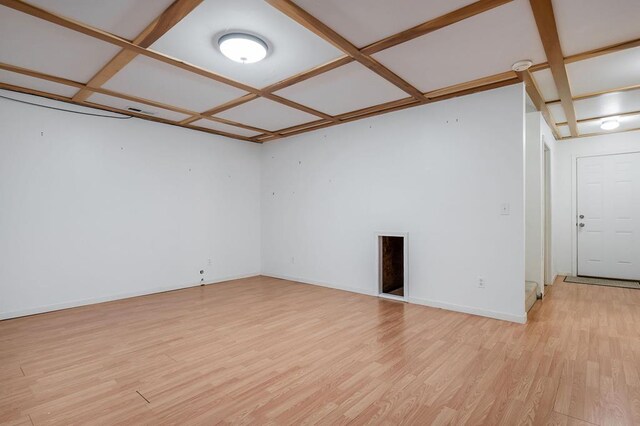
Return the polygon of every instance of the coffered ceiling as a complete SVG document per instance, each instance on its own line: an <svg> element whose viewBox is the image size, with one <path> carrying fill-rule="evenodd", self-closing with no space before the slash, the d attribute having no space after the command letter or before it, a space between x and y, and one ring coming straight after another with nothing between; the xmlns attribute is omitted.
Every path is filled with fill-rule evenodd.
<svg viewBox="0 0 640 426"><path fill-rule="evenodd" d="M524 81L534 105L541 111L559 139L602 133L600 125L605 118L618 117L621 131L640 128L640 13L638 0L355 0L113 0L0 0L0 87L249 141L264 142L353 120ZM259 35L270 46L266 60L252 64L236 64L222 55L217 46L218 37L234 30ZM528 71L517 73L511 70L512 63L525 59L535 63Z"/></svg>

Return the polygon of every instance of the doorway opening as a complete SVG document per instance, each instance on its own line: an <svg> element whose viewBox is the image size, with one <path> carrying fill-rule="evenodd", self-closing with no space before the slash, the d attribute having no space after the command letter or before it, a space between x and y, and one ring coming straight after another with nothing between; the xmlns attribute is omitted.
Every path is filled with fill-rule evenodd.
<svg viewBox="0 0 640 426"><path fill-rule="evenodd" d="M388 235L378 234L379 280L379 296L403 301L407 299L407 286L406 239L406 235L394 234Z"/></svg>

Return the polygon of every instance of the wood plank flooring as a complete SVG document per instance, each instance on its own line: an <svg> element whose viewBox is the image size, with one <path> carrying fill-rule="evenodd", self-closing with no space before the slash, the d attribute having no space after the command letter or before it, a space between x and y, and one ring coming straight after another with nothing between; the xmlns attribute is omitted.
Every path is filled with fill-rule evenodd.
<svg viewBox="0 0 640 426"><path fill-rule="evenodd" d="M183 425L240 424L475 424L498 425L535 424L571 425L640 424L640 291L557 282L529 313L529 324L521 325L264 277L242 280L124 300L0 322L0 423L13 425L74 424L179 424Z"/></svg>

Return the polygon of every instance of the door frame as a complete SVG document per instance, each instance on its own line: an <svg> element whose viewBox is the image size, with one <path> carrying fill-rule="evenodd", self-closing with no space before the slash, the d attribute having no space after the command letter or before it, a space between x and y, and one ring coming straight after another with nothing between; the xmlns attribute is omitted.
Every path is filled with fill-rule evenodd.
<svg viewBox="0 0 640 426"><path fill-rule="evenodd" d="M375 233L375 255L376 260L375 264L377 281L377 295L382 298L406 302L409 302L409 291L408 246L408 232L382 232L380 231ZM381 245L382 237L403 237L403 277L404 297L382 293L382 254Z"/></svg>
<svg viewBox="0 0 640 426"><path fill-rule="evenodd" d="M553 233L552 216L552 181L553 177L552 168L552 152L546 140L544 135L542 135L543 149L542 169L543 180L542 184L543 188L542 201L543 199L543 227L542 231L544 236L543 241L543 277L544 285L552 285L554 280L553 267L553 250L552 237Z"/></svg>
<svg viewBox="0 0 640 426"><path fill-rule="evenodd" d="M573 276L577 276L578 268L578 234L577 230L578 218L577 206L578 192L578 159L582 158L601 157L617 155L636 154L640 153L640 151L636 149L632 150L609 153L602 153L586 155L572 155L572 171L571 175L572 179L572 193L571 197L572 203L572 212L573 224L571 228L572 230L572 269L571 273Z"/></svg>

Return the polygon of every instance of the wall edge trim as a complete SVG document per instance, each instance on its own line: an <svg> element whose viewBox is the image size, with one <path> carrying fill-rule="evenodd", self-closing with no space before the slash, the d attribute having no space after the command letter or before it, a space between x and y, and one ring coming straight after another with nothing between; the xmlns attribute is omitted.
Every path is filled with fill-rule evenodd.
<svg viewBox="0 0 640 426"><path fill-rule="evenodd" d="M6 312L0 312L0 320L6 320L33 315L51 312L114 301L149 295L200 286L200 283L191 283L172 286L158 287L146 290L133 292L121 293L115 295L95 297L48 305ZM255 273L238 275L223 277L204 283L206 285L219 283L234 280L258 276L261 274L257 272Z"/></svg>

